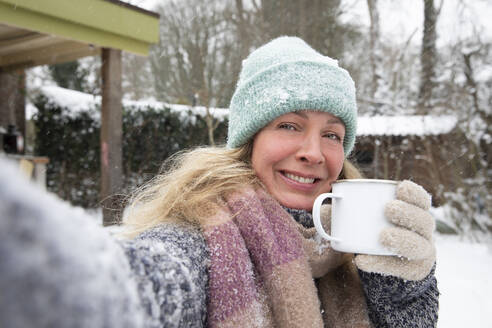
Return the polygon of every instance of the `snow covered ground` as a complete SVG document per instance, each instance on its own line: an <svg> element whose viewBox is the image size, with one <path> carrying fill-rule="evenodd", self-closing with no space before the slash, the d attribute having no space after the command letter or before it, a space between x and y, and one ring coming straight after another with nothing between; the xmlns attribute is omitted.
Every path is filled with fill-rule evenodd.
<svg viewBox="0 0 492 328"><path fill-rule="evenodd" d="M440 308L438 326L440 328L470 327L491 328L492 326L492 243L475 243L461 240L456 236L436 235L437 249L437 269L436 273L440 292Z"/></svg>

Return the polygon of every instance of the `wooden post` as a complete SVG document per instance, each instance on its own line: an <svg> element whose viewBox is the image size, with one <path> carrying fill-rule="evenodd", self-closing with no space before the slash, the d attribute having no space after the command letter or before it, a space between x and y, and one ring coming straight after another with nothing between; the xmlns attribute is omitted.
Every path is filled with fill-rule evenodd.
<svg viewBox="0 0 492 328"><path fill-rule="evenodd" d="M23 70L20 70L5 72L0 69L0 126L7 130L8 125L15 125L17 130L22 134L25 141L25 122L26 118L25 111L25 75Z"/></svg>
<svg viewBox="0 0 492 328"><path fill-rule="evenodd" d="M118 223L120 219L121 207L117 193L121 192L122 182L122 94L121 76L122 74L121 50L103 48L102 53L102 96L101 119L101 200L103 211L103 225L106 226Z"/></svg>

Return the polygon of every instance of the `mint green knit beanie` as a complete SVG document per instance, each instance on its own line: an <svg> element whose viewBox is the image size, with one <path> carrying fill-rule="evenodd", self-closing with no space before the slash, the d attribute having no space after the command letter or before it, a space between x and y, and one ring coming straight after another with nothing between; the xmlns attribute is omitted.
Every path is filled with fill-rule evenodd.
<svg viewBox="0 0 492 328"><path fill-rule="evenodd" d="M357 117L357 109L354 82L347 71L339 67L337 61L326 56L320 54L298 37L280 37L273 40L252 52L243 62L242 69L229 109L229 122L227 147L236 148L244 144L271 121L284 114L301 110L314 110L327 112L337 117L344 123L346 131L344 142L345 157L351 152L355 141Z"/></svg>

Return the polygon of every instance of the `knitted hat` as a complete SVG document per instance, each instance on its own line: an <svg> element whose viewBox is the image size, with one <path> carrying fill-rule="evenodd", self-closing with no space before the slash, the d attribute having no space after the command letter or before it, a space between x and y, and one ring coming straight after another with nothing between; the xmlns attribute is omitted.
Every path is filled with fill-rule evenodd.
<svg viewBox="0 0 492 328"><path fill-rule="evenodd" d="M240 147L271 121L284 114L301 110L315 110L327 112L339 118L345 126L344 152L347 157L355 143L357 111L354 82L346 70L339 67L337 61L317 52L302 40L296 37L280 37L273 40L254 51L243 61L242 69L237 86L230 105L227 147L232 148Z"/></svg>

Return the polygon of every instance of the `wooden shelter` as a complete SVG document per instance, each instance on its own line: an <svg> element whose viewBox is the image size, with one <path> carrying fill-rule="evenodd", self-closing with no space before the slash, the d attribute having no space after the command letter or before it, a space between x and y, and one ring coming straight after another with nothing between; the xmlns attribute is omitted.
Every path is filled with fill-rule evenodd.
<svg viewBox="0 0 492 328"><path fill-rule="evenodd" d="M457 118L450 116L378 116L374 117L360 117L358 123L357 142L352 153L351 158L367 178L397 180L410 179L420 184L433 195L433 205L439 205L443 202L442 193L447 190L452 190L457 187L457 183L461 178L473 174L469 170L470 163L466 160L465 152L469 147L469 142L458 127Z"/></svg>
<svg viewBox="0 0 492 328"><path fill-rule="evenodd" d="M0 84L6 84L2 82L12 78L19 82L15 91L0 85L0 125L19 123L22 131L25 117L24 107L12 109L12 101L7 101L23 84L23 69L35 66L72 61L82 57L98 55L102 56L101 161L102 178L101 195L103 202L104 224L110 224L115 221L114 212L105 200L119 191L122 179L121 138L122 130L121 113L122 109L121 102L122 93L121 88L121 50L144 56L148 54L150 46L158 41L159 29L159 15L117 0L0 0Z"/></svg>

